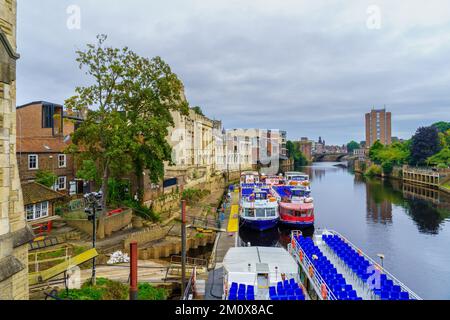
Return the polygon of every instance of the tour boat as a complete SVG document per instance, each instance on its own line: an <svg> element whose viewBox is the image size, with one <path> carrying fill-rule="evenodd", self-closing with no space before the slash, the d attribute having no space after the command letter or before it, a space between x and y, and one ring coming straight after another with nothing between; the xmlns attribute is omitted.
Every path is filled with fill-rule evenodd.
<svg viewBox="0 0 450 320"><path fill-rule="evenodd" d="M309 175L306 174L301 172L287 172L285 175L285 180L287 185L296 186L304 186L310 188L310 179Z"/></svg>
<svg viewBox="0 0 450 320"><path fill-rule="evenodd" d="M229 250L224 258L223 265L223 300L239 301L246 300L250 301L279 300L294 300L301 301L310 299L305 288L302 284L298 272L299 268L294 258L284 248L262 247L237 247Z"/></svg>
<svg viewBox="0 0 450 320"><path fill-rule="evenodd" d="M267 175L269 176L262 175L262 181L269 186L279 185L283 185L284 183L284 177L281 175Z"/></svg>
<svg viewBox="0 0 450 320"><path fill-rule="evenodd" d="M240 218L241 225L255 230L262 231L268 230L276 227L278 223L279 219L278 206L277 199L270 194L270 188L263 185L257 185L243 184L241 187L241 195Z"/></svg>
<svg viewBox="0 0 450 320"><path fill-rule="evenodd" d="M242 172L240 179L240 183L243 184L256 184L260 182L259 173L257 172L245 171L247 172Z"/></svg>
<svg viewBox="0 0 450 320"><path fill-rule="evenodd" d="M312 237L305 236L301 231L292 231L291 236L291 242L288 246L288 250L300 266L300 272L303 285L308 288L310 296L322 300L421 300L421 298L404 284L385 269L382 264L376 262L337 231L317 229Z"/></svg>
<svg viewBox="0 0 450 320"><path fill-rule="evenodd" d="M272 191L279 203L279 214L281 223L291 226L305 226L305 227L313 225L315 220L314 209L314 201L311 195L310 188L305 186L289 186L272 186Z"/></svg>

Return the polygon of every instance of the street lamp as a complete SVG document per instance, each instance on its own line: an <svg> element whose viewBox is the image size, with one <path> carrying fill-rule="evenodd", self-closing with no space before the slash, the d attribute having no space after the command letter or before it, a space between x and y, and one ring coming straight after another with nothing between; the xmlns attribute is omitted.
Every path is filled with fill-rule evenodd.
<svg viewBox="0 0 450 320"><path fill-rule="evenodd" d="M94 192L94 193L87 194L84 196L86 201L87 206L88 207L84 209L88 216L88 220L90 220L93 222L92 237L92 246L94 250L96 247L96 227L97 213L96 215L97 210L102 210L102 192L98 193ZM91 284L94 285L96 284L96 258L93 258L92 273Z"/></svg>

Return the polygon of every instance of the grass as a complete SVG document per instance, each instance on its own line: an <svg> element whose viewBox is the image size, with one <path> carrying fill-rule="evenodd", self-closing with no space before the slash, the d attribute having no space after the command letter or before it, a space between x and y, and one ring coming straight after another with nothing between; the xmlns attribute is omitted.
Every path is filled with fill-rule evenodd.
<svg viewBox="0 0 450 320"><path fill-rule="evenodd" d="M59 298L70 300L128 300L129 298L129 287L122 283L103 278L98 278L95 286L92 286L88 281L79 289L75 289L69 290L68 294L64 291L59 294ZM138 286L138 300L165 300L169 297L166 289L156 288L147 283L140 283Z"/></svg>

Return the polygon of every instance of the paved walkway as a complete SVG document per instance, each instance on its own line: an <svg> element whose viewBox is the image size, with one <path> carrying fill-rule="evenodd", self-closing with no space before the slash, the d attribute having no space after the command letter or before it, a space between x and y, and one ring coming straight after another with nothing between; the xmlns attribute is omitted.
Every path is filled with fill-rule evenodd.
<svg viewBox="0 0 450 320"><path fill-rule="evenodd" d="M215 268L210 272L206 286L205 300L221 300L223 293L223 260L229 249L237 246L239 234L239 192L234 192L232 195L232 200L225 211L225 216L224 225L227 226L227 232L218 234L218 238L216 242L215 255Z"/></svg>

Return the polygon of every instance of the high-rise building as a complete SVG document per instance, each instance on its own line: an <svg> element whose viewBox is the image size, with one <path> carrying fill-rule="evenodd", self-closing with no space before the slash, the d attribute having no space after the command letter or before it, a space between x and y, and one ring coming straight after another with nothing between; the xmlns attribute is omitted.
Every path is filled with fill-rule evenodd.
<svg viewBox="0 0 450 320"><path fill-rule="evenodd" d="M385 145L390 145L392 142L392 132L391 119L392 117L391 112L387 112L386 109L378 109L380 110L373 109L371 112L366 114L366 147L369 148L378 140Z"/></svg>

